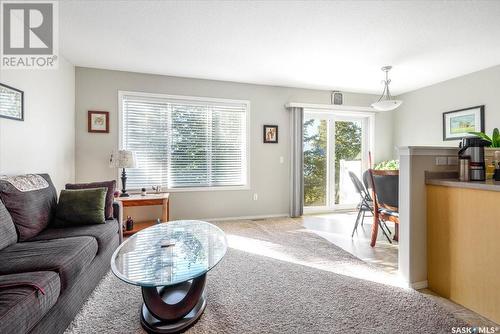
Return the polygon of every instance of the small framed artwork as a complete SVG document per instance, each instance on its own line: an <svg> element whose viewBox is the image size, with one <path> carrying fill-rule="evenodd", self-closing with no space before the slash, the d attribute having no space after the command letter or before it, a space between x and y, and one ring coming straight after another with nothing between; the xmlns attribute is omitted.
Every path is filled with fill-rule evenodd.
<svg viewBox="0 0 500 334"><path fill-rule="evenodd" d="M278 126L276 125L264 125L263 128L263 139L264 143L278 143Z"/></svg>
<svg viewBox="0 0 500 334"><path fill-rule="evenodd" d="M465 137L474 137L468 133L471 132L484 132L485 125L484 122L484 114L485 106L483 105L472 107L443 113L443 141L454 140L458 140Z"/></svg>
<svg viewBox="0 0 500 334"><path fill-rule="evenodd" d="M109 133L109 112L103 111L88 111L88 132L95 133Z"/></svg>
<svg viewBox="0 0 500 334"><path fill-rule="evenodd" d="M0 117L15 120L24 121L24 93L20 90L0 83Z"/></svg>

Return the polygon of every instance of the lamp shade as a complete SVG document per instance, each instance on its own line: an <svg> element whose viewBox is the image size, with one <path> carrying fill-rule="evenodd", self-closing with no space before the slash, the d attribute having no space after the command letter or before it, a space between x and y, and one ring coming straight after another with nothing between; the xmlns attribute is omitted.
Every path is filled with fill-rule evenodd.
<svg viewBox="0 0 500 334"><path fill-rule="evenodd" d="M110 167L113 168L136 168L137 166L137 161L136 157L135 152L128 150L117 150L112 153L110 159Z"/></svg>
<svg viewBox="0 0 500 334"><path fill-rule="evenodd" d="M371 107L379 111L390 111L395 109L399 107L402 103L402 101L400 100L382 100L372 104Z"/></svg>

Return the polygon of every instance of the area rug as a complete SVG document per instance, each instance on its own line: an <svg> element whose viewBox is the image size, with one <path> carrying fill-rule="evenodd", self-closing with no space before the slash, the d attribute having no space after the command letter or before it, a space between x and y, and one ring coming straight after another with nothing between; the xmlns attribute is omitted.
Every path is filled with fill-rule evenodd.
<svg viewBox="0 0 500 334"><path fill-rule="evenodd" d="M277 220L216 222L227 234L229 246L228 252L222 262L207 275L207 308L197 323L186 332L191 333L415 333L450 333L452 327L467 326L463 321L457 319L428 297L415 291L378 282L384 273L314 234L302 228L300 221L286 218ZM139 312L142 302L140 288L122 282L110 272L101 282L67 330L65 334L90 333L144 333L139 320Z"/></svg>

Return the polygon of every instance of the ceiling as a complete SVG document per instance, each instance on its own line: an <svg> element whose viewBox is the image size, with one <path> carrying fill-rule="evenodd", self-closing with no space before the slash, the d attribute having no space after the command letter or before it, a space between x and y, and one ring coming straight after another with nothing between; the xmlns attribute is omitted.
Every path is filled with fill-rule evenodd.
<svg viewBox="0 0 500 334"><path fill-rule="evenodd" d="M60 52L72 63L81 66L188 77L283 86L375 93L382 91L380 66L389 64L395 66L391 72L393 94L398 94L500 64L500 1L263 1L60 1Z"/></svg>

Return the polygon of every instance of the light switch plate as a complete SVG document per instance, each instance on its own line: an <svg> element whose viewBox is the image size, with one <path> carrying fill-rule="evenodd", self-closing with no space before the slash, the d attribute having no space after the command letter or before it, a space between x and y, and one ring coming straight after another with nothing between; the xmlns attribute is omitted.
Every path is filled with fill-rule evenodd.
<svg viewBox="0 0 500 334"><path fill-rule="evenodd" d="M448 165L448 161L447 157L436 157L436 162L435 164L439 166L442 165Z"/></svg>
<svg viewBox="0 0 500 334"><path fill-rule="evenodd" d="M452 157L448 157L448 165L458 165L458 157L456 157L450 156Z"/></svg>

